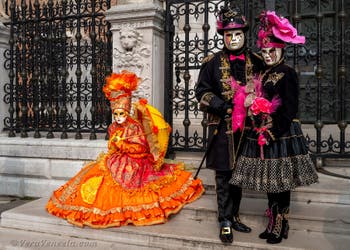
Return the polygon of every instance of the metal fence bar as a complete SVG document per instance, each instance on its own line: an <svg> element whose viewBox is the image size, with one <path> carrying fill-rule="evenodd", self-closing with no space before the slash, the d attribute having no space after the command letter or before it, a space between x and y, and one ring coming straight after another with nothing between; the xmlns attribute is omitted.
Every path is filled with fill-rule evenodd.
<svg viewBox="0 0 350 250"><path fill-rule="evenodd" d="M316 115L316 120L315 125L316 133L316 154L320 154L321 152L321 132L323 125L321 114L321 98L322 76L323 72L322 65L322 41L321 43L322 35L321 33L322 29L322 21L323 15L321 11L321 7L320 0L319 0L318 5L316 17L317 27L317 47L316 72L317 86Z"/></svg>
<svg viewBox="0 0 350 250"><path fill-rule="evenodd" d="M316 157L350 157L350 144L346 130L350 114L349 101L349 88L346 68L349 64L347 57L350 51L346 49L350 42L346 40L346 35L350 26L347 18L350 5L345 1L322 0L312 1L276 1L272 0L258 1L239 0L234 2L244 11L250 25L248 36L248 45L256 51L254 39L256 40L258 15L264 9L270 9L291 20L301 33L306 36L306 43L301 46L288 45L285 52L286 62L297 70L299 74L300 85L299 114L301 120L307 127L307 136L310 146L310 150ZM169 97L166 107L167 121L171 122L173 129L171 146L173 151L205 151L206 147L207 126L206 115L193 108L196 104L191 97L191 83L196 80L196 71L199 72L201 59L210 54L214 53L222 47L221 38L215 34L216 24L209 18L214 18L220 7L230 1L166 0L166 21L167 33L166 52L166 65L165 69L167 82L166 93ZM194 23L188 21L189 14L202 22L202 33L194 34L199 31L193 29ZM198 124L197 115L202 118L200 128L194 127ZM178 93L182 91L186 94L181 97ZM173 27L171 35L169 35L169 27ZM182 121L182 128L179 128L179 121ZM189 107L189 112L183 111L183 105L186 111ZM313 130L309 129L313 125Z"/></svg>
<svg viewBox="0 0 350 250"><path fill-rule="evenodd" d="M14 43L15 45L14 36L14 26L12 22L14 20L15 6L15 1L11 0L10 6L11 18L10 33L9 46L10 44L9 53L9 68L7 68L5 63L5 68L9 70L9 101L9 116L7 121L5 117L5 124L8 123L9 137L15 137L15 130L14 125L15 123L14 118L14 114L15 110L14 105L15 100L14 99L14 80L15 76L14 67ZM6 10L7 12L7 7Z"/></svg>
<svg viewBox="0 0 350 250"><path fill-rule="evenodd" d="M104 19L104 13L110 6L110 0L64 0L60 1L48 0L39 4L39 0L29 1L23 0L19 3L14 0L8 0L6 4L6 11L10 16L10 20L4 24L10 27L9 49L5 51L5 67L9 73L9 82L5 84L5 102L9 107L9 111L4 120L5 126L9 136L15 136L19 132L21 137L27 137L29 132L33 132L33 138L40 138L42 132L46 132L46 138L53 138L56 132L60 133L62 139L68 138L68 133L74 133L76 139L82 138L82 133L90 133L90 139L95 139L98 133L107 133L107 127L111 120L107 102L102 92L105 77L112 72L112 34L109 23Z"/></svg>
<svg viewBox="0 0 350 250"><path fill-rule="evenodd" d="M66 139L68 138L67 129L67 118L66 120L68 110L67 107L67 90L66 92L67 84L67 77L68 73L67 68L66 52L67 46L65 41L67 40L66 32L61 32L62 34L61 38L62 48L62 68L60 72L61 86L61 100L62 104L60 113L61 133L61 139ZM62 15L65 16L67 15L67 0L62 0ZM62 31L66 29L66 25L67 25L66 19L64 19L61 23L61 29Z"/></svg>
<svg viewBox="0 0 350 250"><path fill-rule="evenodd" d="M347 125L345 114L346 107L346 97L345 99L346 91L345 87L346 85L346 74L345 51L345 19L346 15L345 10L344 0L340 0L338 4L339 4L338 18L339 26L339 53L338 62L338 79L339 91L338 93L340 98L339 103L340 109L339 107L338 122L338 126L340 130L340 154L345 154L345 149L350 147L350 143L346 144L345 136L345 132Z"/></svg>

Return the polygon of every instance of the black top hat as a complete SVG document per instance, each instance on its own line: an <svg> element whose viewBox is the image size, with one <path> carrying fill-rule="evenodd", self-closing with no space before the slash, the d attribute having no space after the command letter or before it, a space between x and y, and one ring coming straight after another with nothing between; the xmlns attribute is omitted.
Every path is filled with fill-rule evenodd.
<svg viewBox="0 0 350 250"><path fill-rule="evenodd" d="M217 27L217 32L222 35L224 35L223 34L225 30L242 29L245 33L249 28L249 26L246 20L245 16L242 15L241 10L237 7L232 7L228 5L223 7L222 7L218 14Z"/></svg>

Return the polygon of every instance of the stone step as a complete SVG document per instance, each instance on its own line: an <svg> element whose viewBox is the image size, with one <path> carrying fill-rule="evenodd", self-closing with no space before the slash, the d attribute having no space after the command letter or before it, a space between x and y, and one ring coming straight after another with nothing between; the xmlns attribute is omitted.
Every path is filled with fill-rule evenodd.
<svg viewBox="0 0 350 250"><path fill-rule="evenodd" d="M25 158L59 159L82 160L94 160L100 152L107 151L107 141L102 139L94 140L89 140L87 137L76 141L74 138L64 139L57 137L51 139L43 138L37 139L29 137L28 138L8 137L5 133L0 133L0 156L18 157Z"/></svg>
<svg viewBox="0 0 350 250"><path fill-rule="evenodd" d="M3 184L0 188L0 195L8 195L36 197L50 196L53 191L62 185L79 171L86 162L79 160L47 159L39 159L15 157L0 157L0 182ZM292 198L299 201L307 201L312 200L315 202L329 203L350 204L350 180L330 176L319 173L320 180L318 184L314 184L308 187L301 187L296 189ZM214 171L204 168L199 172L199 176L202 180L208 193L215 194ZM193 165L196 160L196 154L191 158L179 158L173 161L186 163L186 168L195 174L199 165ZM261 198L267 196L263 193L245 190L246 196Z"/></svg>
<svg viewBox="0 0 350 250"><path fill-rule="evenodd" d="M315 203L312 201L307 202L297 201L292 201L291 203L289 216L290 220L290 226L292 230L314 232L335 233L339 234L350 235L350 216L349 212L350 206L346 205L333 204ZM267 204L267 199L257 198L250 198L243 196L240 208L240 214L241 220L251 226L255 227L264 228L267 224L267 218L264 214ZM182 215L194 220L202 221L211 220L216 221L217 213L216 196L212 195L203 195L200 199L188 205L183 208Z"/></svg>
<svg viewBox="0 0 350 250"><path fill-rule="evenodd" d="M14 245L27 242L34 244L38 241L46 240L49 242L65 242L69 240L86 243L97 244L97 249L124 249L123 246L127 244L127 249L216 249L225 249L229 248L240 249L311 249L327 250L332 249L342 250L348 249L350 242L348 235L294 230L290 230L289 236L288 240L283 240L281 244L275 245L266 244L264 240L259 239L257 236L264 228L259 225L253 225L253 231L249 234L235 232L233 246L224 246L218 238L218 226L216 221L212 220L198 220L187 215L182 211L178 214L171 217L167 223L160 225L146 226L142 227L128 226L117 228L101 229L81 228L71 225L64 220L48 214L44 209L47 199L42 198L4 212L1 214L0 242L2 246L10 246L5 249L23 249ZM38 249L40 248L27 248L26 249Z"/></svg>
<svg viewBox="0 0 350 250"><path fill-rule="evenodd" d="M325 167L333 168L333 167L337 168L342 167L349 170L348 174L349 172L350 174L350 159L348 158L326 158L328 159L324 159L323 163Z"/></svg>
<svg viewBox="0 0 350 250"><path fill-rule="evenodd" d="M97 140L89 140L87 136L80 140L76 140L72 138L63 140L59 139L59 135L52 139L40 138L42 139L26 138L10 138L4 133L0 133L0 181L3 185L0 186L0 195L6 195L38 197L49 196L53 191L63 184L80 170L83 165L88 161L96 159L99 153L106 150L107 141L101 138ZM349 180L326 176L324 177L320 174L320 183L310 187L297 189L293 198L300 201L317 200L320 202L350 204L350 189ZM204 154L200 152L176 152L174 161L179 162L184 162L189 170L195 173ZM214 172L203 167L198 176L203 180L208 193L209 192L215 193L214 176ZM345 163L350 161L332 161L339 163L338 172L348 173L350 169L345 167ZM245 191L249 197L256 197L260 198L266 196L263 194L249 191Z"/></svg>
<svg viewBox="0 0 350 250"><path fill-rule="evenodd" d="M319 173L319 183L311 185L307 187L300 187L295 190L292 199L300 201L306 201L313 200L314 202L329 203L346 204L350 205L350 179L340 178ZM204 154L200 152L177 152L174 161L186 162L186 168L194 173L196 173ZM205 168L205 162L199 173L198 177L202 179L207 191L215 193L215 171ZM325 161L329 164L332 162L332 167L325 167L326 170L333 171L342 174L348 174L350 177L350 167L346 167L345 166L345 161L350 166L350 159L335 160L337 159L329 160ZM259 192L249 191L245 190L246 196L251 197L259 197L257 198L265 197L265 194ZM339 163L339 167L335 167L337 163Z"/></svg>
<svg viewBox="0 0 350 250"><path fill-rule="evenodd" d="M305 187L299 187L293 190L292 200L306 202L330 203L339 204L350 205L350 180L326 175L319 172L319 182ZM207 192L211 194L215 194L215 171L205 168L200 171L198 176L203 182ZM265 198L266 194L265 193L247 190L243 190L246 197L257 198ZM195 174L196 170L195 168L187 168Z"/></svg>
<svg viewBox="0 0 350 250"><path fill-rule="evenodd" d="M118 242L106 241L102 241L98 239L89 240L89 239L78 237L74 237L43 233L10 228L0 227L0 243L1 249L36 249L34 250L41 249L58 249L67 250L71 249L82 250L94 250L117 249L144 250L161 249L142 246L135 245L123 244Z"/></svg>

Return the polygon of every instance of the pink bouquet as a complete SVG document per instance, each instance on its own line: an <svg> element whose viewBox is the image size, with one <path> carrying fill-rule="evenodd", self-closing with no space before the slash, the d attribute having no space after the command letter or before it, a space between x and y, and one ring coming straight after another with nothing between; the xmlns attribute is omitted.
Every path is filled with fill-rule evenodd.
<svg viewBox="0 0 350 250"><path fill-rule="evenodd" d="M270 114L272 109L272 103L270 102L266 99L262 97L256 97L253 101L251 107L250 105L250 109L253 115L257 115L261 113L263 113Z"/></svg>
<svg viewBox="0 0 350 250"><path fill-rule="evenodd" d="M253 125L255 130L258 134L258 143L260 146L260 153L261 159L264 159L263 147L264 145L268 145L269 134L268 133L268 128L272 126L271 125L272 120L270 116L270 114L274 112L279 105L280 101L278 97L273 98L271 102L266 99L262 97L256 97L253 101L249 109L253 121ZM255 121L259 120L259 124Z"/></svg>

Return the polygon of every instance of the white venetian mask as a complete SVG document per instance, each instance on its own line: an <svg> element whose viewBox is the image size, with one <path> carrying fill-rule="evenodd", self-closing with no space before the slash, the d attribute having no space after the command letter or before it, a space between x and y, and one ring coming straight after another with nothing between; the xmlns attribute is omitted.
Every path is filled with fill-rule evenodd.
<svg viewBox="0 0 350 250"><path fill-rule="evenodd" d="M245 35L242 29L237 29L233 30L225 30L224 33L224 43L226 48L232 51L238 50L242 48L244 45L245 39Z"/></svg>
<svg viewBox="0 0 350 250"><path fill-rule="evenodd" d="M264 61L266 65L271 66L275 65L276 64L281 60L282 54L282 48L279 48L271 47L269 48L262 48L261 51L262 56Z"/></svg>
<svg viewBox="0 0 350 250"><path fill-rule="evenodd" d="M114 120L119 124L121 124L125 122L127 118L128 114L128 112L127 112L123 109L118 108L114 110L113 113Z"/></svg>

